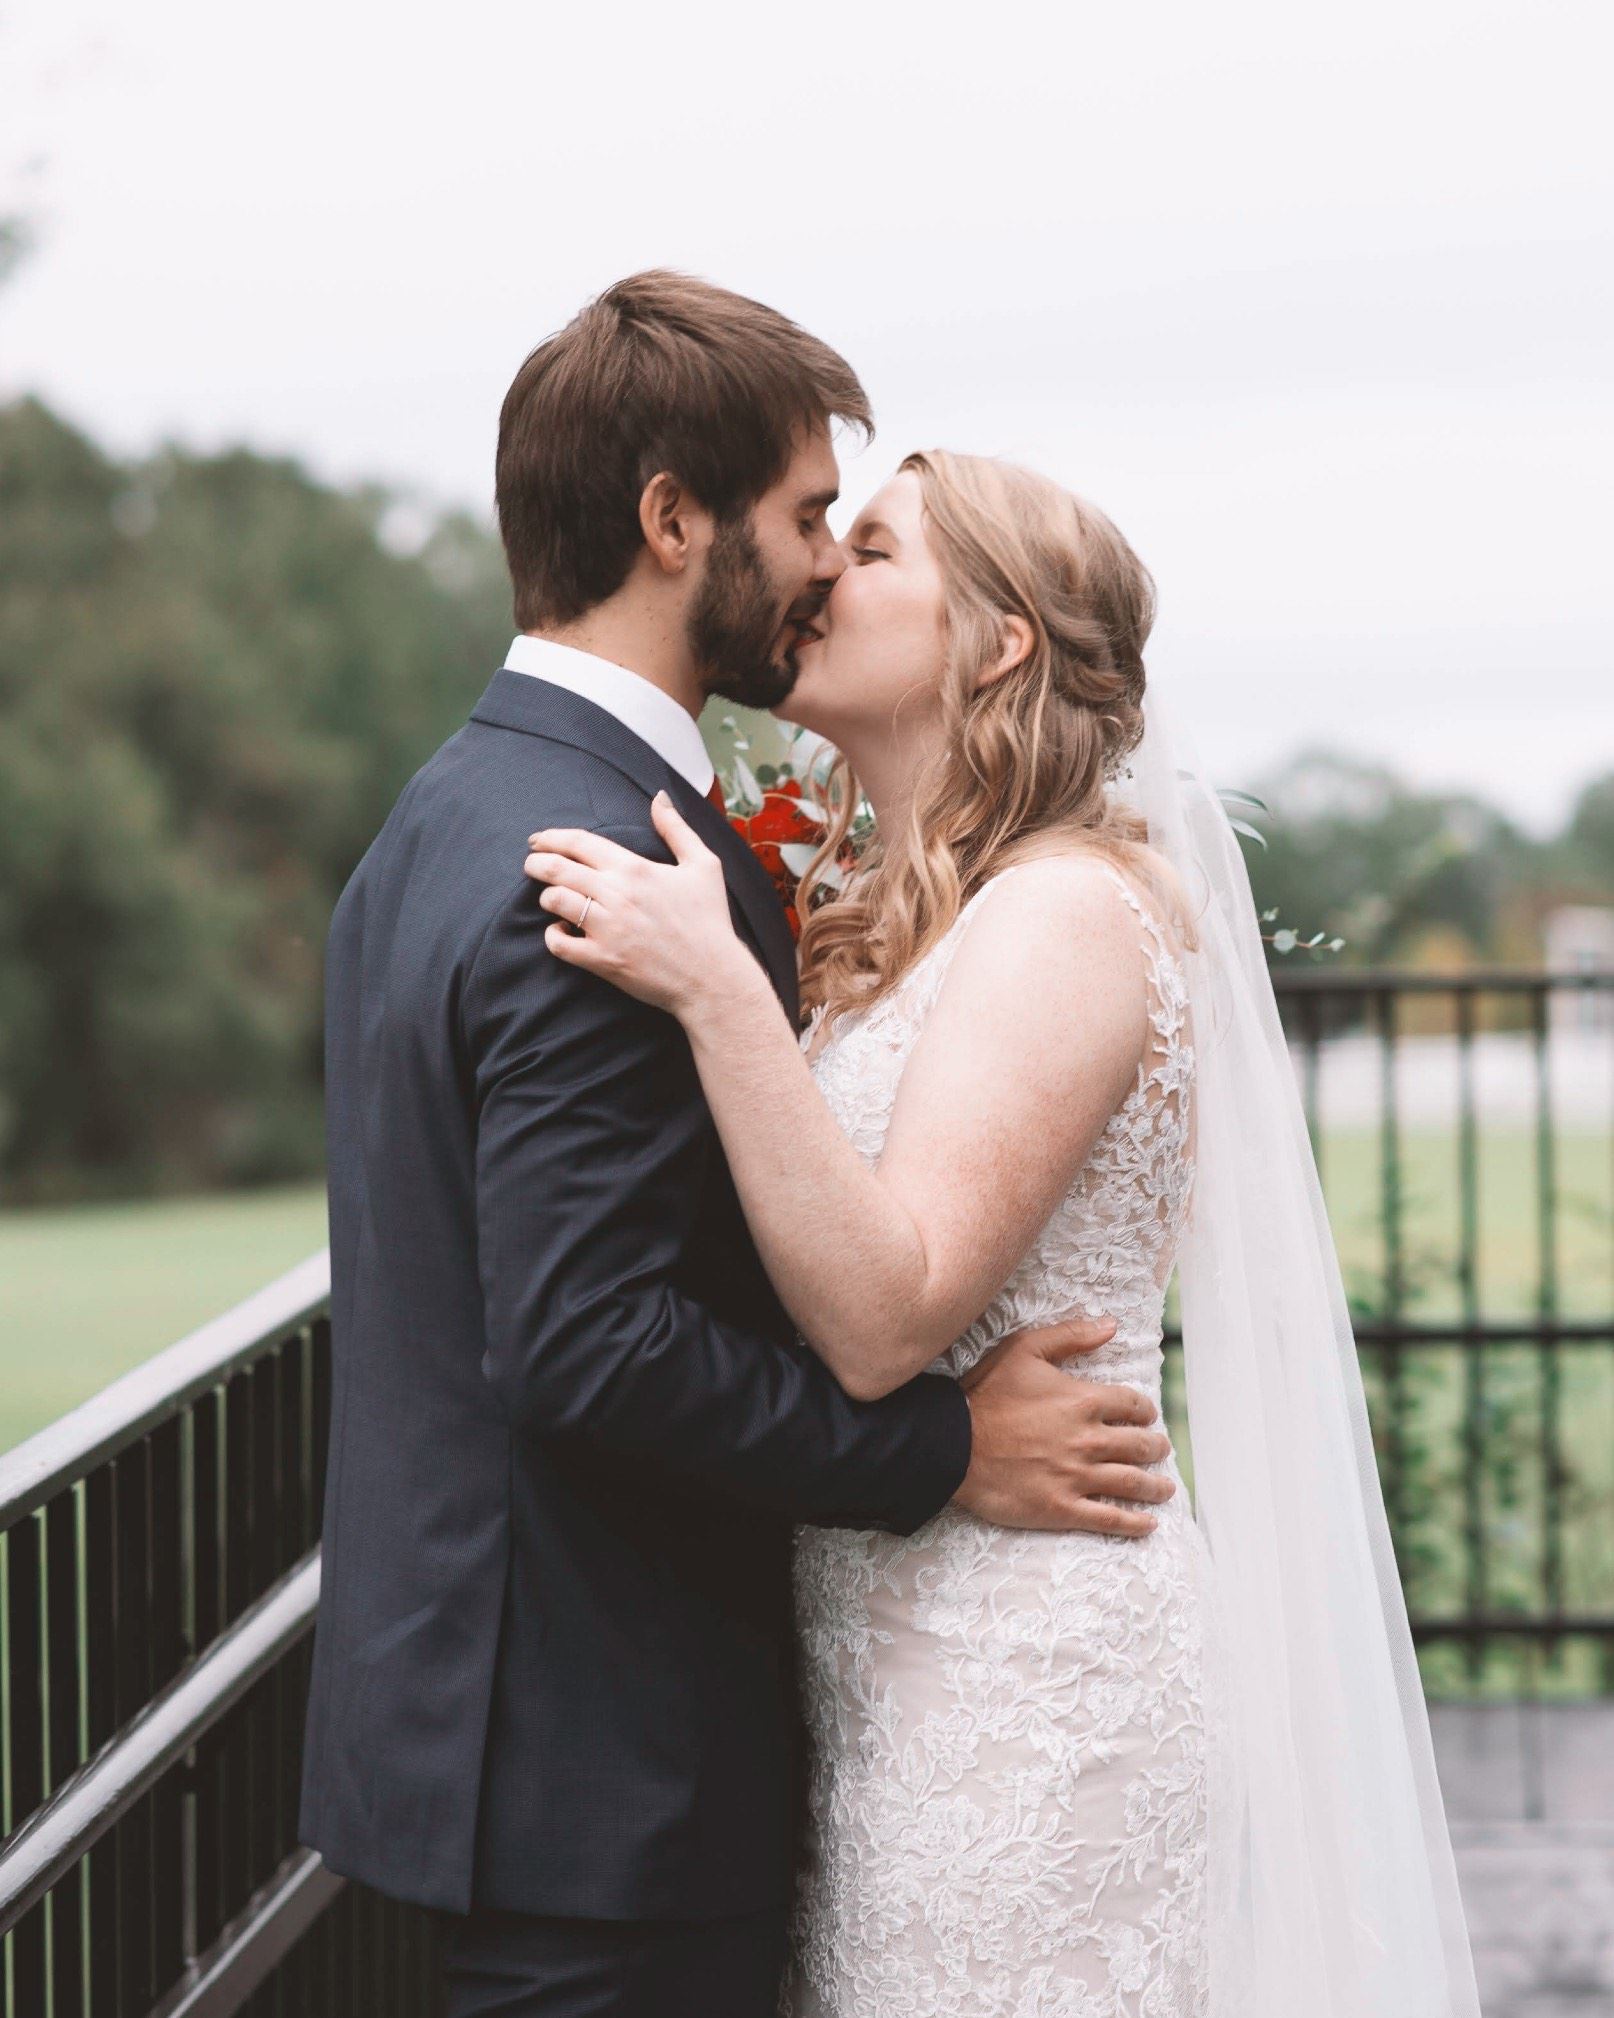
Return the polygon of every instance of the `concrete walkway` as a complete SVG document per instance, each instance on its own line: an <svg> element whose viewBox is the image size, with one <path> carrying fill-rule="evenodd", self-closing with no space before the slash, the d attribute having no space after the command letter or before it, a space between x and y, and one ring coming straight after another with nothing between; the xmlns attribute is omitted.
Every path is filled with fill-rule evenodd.
<svg viewBox="0 0 1614 2018"><path fill-rule="evenodd" d="M1474 1951L1485 2018L1614 2018L1614 1702L1564 1704L1432 1704L1431 1723Z"/></svg>

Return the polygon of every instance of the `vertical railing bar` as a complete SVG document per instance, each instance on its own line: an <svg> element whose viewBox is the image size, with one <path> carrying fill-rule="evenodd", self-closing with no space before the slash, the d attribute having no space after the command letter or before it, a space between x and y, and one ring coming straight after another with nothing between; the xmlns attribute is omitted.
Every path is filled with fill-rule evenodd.
<svg viewBox="0 0 1614 2018"><path fill-rule="evenodd" d="M197 1418L209 1398L202 1396L189 1403L183 1413L180 1458L180 1627L183 1663L187 1668L197 1659L197 1471L198 1453ZM187 1968L197 1957L198 1856L197 1807L199 1795L198 1751L194 1745L187 1751L180 1774L180 1953Z"/></svg>
<svg viewBox="0 0 1614 2018"><path fill-rule="evenodd" d="M1465 1602L1470 1618L1484 1617L1487 1608L1488 1583L1484 1523L1484 1479L1486 1460L1486 1358L1479 1334L1480 1296L1478 1261L1479 1195L1479 1155L1473 1049L1476 998L1472 985L1458 985L1455 996L1458 1061L1458 1119L1457 1142L1459 1209L1458 1289L1461 1323L1465 1330L1463 1424L1465 1565ZM1484 1645L1476 1633L1465 1644L1465 1664L1471 1682L1477 1682L1483 1670Z"/></svg>
<svg viewBox="0 0 1614 2018"><path fill-rule="evenodd" d="M182 1582L184 1570L182 1539L182 1441L180 1420L176 1417L154 1429L148 1440L150 1451L151 1560L149 1572L151 1596L148 1627L150 1684L154 1692L164 1687L178 1674L185 1661Z"/></svg>
<svg viewBox="0 0 1614 2018"><path fill-rule="evenodd" d="M1610 1099L1608 1110L1608 1308L1614 1311L1614 978L1602 991L1602 1000L1594 1009L1594 1023L1600 1020L1608 1032L1608 1092ZM1614 1635L1609 1636L1602 1650L1602 1690L1605 1695L1614 1695ZM1614 1337L1608 1343L1608 1370L1614 1379ZM1614 1449L1610 1449L1607 1466L1614 1472Z"/></svg>
<svg viewBox="0 0 1614 2018"><path fill-rule="evenodd" d="M47 1677L50 1753L48 1761L50 1788L57 1789L81 1762L83 1734L81 1640L79 1618L81 1575L79 1504L82 1494L76 1485L58 1493L45 1508ZM48 1911L52 2011L62 2018L75 2018L82 2007L84 1980L84 1868L81 1862L52 1888Z"/></svg>
<svg viewBox="0 0 1614 2018"><path fill-rule="evenodd" d="M150 1433L152 1536L150 1631L152 1687L159 1691L177 1676L186 1662L184 1586L183 1481L184 1438L182 1418L176 1414ZM173 1770L160 1779L149 1795L153 1852L153 1978L156 1991L165 1991L177 1982L184 1965L184 1930L189 1889L183 1867L185 1775Z"/></svg>
<svg viewBox="0 0 1614 2018"><path fill-rule="evenodd" d="M14 1712L10 1679L11 1657L9 1607L11 1542L9 1532L0 1529L0 1840L10 1832L13 1805L12 1784L12 1728ZM9 1954L9 1944L0 1948L0 1992L4 1992L6 1967L3 1957Z"/></svg>
<svg viewBox="0 0 1614 2018"><path fill-rule="evenodd" d="M115 1559L117 1700L116 1713L120 1726L146 1705L152 1695L151 1586L152 1451L149 1438L142 1438L120 1453L115 1463L116 1549ZM130 2018L154 2001L155 1876L151 1804L144 1798L114 1826L118 1872L118 1906L121 1988L125 2018Z"/></svg>
<svg viewBox="0 0 1614 2018"><path fill-rule="evenodd" d="M84 1484L84 1586L86 1663L86 1756L95 1754L116 1728L116 1521L115 1461L107 1461L90 1473ZM90 1973L90 2009L94 2018L123 2018L119 1918L119 1845L115 1830L91 1847L87 1861L88 1954Z"/></svg>
<svg viewBox="0 0 1614 2018"><path fill-rule="evenodd" d="M316 1535L322 1530L332 1408L331 1331L329 1317L316 1319L313 1329L314 1348L312 1410L312 1474L314 1489L314 1526Z"/></svg>
<svg viewBox="0 0 1614 2018"><path fill-rule="evenodd" d="M1561 1361L1558 1340L1548 1329L1558 1316L1555 1137L1551 1097L1549 995L1545 985L1532 993L1532 1037L1535 1069L1538 1278L1537 1316L1544 1333L1539 1349L1540 1420L1544 1500L1542 1563L1543 1591L1548 1615L1557 1618L1563 1611L1562 1569L1563 1465L1561 1430ZM1545 1650L1549 1662L1557 1657L1558 1647L1550 1641Z"/></svg>
<svg viewBox="0 0 1614 2018"><path fill-rule="evenodd" d="M1401 1346L1404 1321L1404 1266L1402 1212L1402 1179L1396 1049L1397 1035L1396 998L1392 990L1382 989L1376 999L1380 1043L1381 1157L1381 1213L1384 1249L1383 1297L1386 1340L1381 1356L1385 1386L1385 1496L1396 1557L1404 1579L1406 1574L1403 1493L1405 1395Z"/></svg>
<svg viewBox="0 0 1614 2018"><path fill-rule="evenodd" d="M253 1392L250 1368L235 1372L225 1389L225 1621L234 1621L250 1602L253 1594L253 1544L254 1526L251 1405ZM242 1909L256 1881L252 1866L253 1846L250 1696L237 1703L219 1727L221 1738L223 1908L227 1919Z"/></svg>
<svg viewBox="0 0 1614 2018"><path fill-rule="evenodd" d="M314 1466L315 1462L315 1361L317 1349L317 1327L311 1324L300 1337L297 1361L297 1383L299 1426L298 1449L299 1456L298 1483L299 1521L297 1543L299 1553L305 1552L319 1540L316 1518Z"/></svg>
<svg viewBox="0 0 1614 2018"><path fill-rule="evenodd" d="M43 1531L38 1517L30 1513L4 1534L7 1713L6 1833L14 1833L41 1804L45 1791L45 1737L42 1675Z"/></svg>
<svg viewBox="0 0 1614 2018"><path fill-rule="evenodd" d="M5 1648L8 1685L8 1833L13 1833L42 1804L46 1790L47 1728L44 1666L46 1655L44 1616L46 1573L44 1519L31 1513L12 1525L5 1535ZM44 1902L18 1922L11 1934L10 1995L18 2015L45 2010L47 1966Z"/></svg>
<svg viewBox="0 0 1614 2018"><path fill-rule="evenodd" d="M352 2006L356 2018L370 2018L376 1989L375 1972L369 1965L372 1936L374 1895L367 1887L359 1887L353 1905L350 1968Z"/></svg>
<svg viewBox="0 0 1614 2018"><path fill-rule="evenodd" d="M0 1841L9 1833L11 1805L11 1730L13 1714L10 1683L9 1572L10 1541L8 1532L0 1531ZM13 1938L9 1933L0 1938L0 2011L7 2018L13 2018L15 2007L11 1986Z"/></svg>
<svg viewBox="0 0 1614 2018"><path fill-rule="evenodd" d="M302 1458L300 1374L304 1334L285 1341L277 1356L276 1397L277 1419L276 1456L276 1575L293 1565L301 1552L301 1492Z"/></svg>
<svg viewBox="0 0 1614 2018"><path fill-rule="evenodd" d="M1323 1143L1320 1115L1320 997L1309 993L1299 997L1302 1057L1302 1093L1305 1116L1314 1158L1321 1173L1323 1162Z"/></svg>
<svg viewBox="0 0 1614 2018"><path fill-rule="evenodd" d="M221 1529L223 1498L221 1486L223 1390L216 1387L198 1398L191 1411L191 1459L192 1543L195 1553L192 1581L192 1647L197 1656L211 1645L221 1627L224 1601ZM191 1955L210 1944L225 1921L221 1887L222 1825L219 1739L215 1731L205 1734L190 1753L194 1784L193 1815L194 1924L189 1943Z"/></svg>
<svg viewBox="0 0 1614 2018"><path fill-rule="evenodd" d="M279 1430L277 1460L278 1570L286 1570L302 1551L304 1454L303 1417L305 1331L286 1341L281 1349L278 1379ZM295 1840L304 1692L300 1686L296 1662L287 1662L276 1672L276 1718L277 1794L276 1841L278 1853Z"/></svg>
<svg viewBox="0 0 1614 2018"><path fill-rule="evenodd" d="M58 1787L80 1761L79 1653L77 1623L78 1556L77 1487L72 1487L54 1497L44 1509L46 1568L46 1662L49 1739L48 1777L50 1788Z"/></svg>
<svg viewBox="0 0 1614 2018"><path fill-rule="evenodd" d="M396 1904L378 1894L372 1926L372 1940L376 1962L376 2001L380 2011L389 2012L398 2008L398 1954L395 1938L401 1911Z"/></svg>
<svg viewBox="0 0 1614 2018"><path fill-rule="evenodd" d="M316 2018L336 2018L334 1949L345 1901L345 1893L316 1923L315 1934L317 1944L311 1959L310 1977L312 1990L311 2003Z"/></svg>
<svg viewBox="0 0 1614 2018"><path fill-rule="evenodd" d="M276 1453L278 1438L278 1353L268 1353L252 1365L244 1377L251 1383L252 1551L252 1594L255 1599L273 1580L277 1567ZM251 1839L252 1886L256 1887L267 1878L276 1860L275 1832L278 1792L275 1754L277 1734L274 1713L275 1675L263 1676L249 1697L252 1834Z"/></svg>

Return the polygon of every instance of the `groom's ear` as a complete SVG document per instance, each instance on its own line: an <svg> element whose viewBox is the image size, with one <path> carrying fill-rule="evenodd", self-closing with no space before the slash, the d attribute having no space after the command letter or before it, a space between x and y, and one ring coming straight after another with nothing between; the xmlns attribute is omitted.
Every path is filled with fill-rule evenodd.
<svg viewBox="0 0 1614 2018"><path fill-rule="evenodd" d="M639 519L644 542L653 562L665 575L683 574L698 549L700 520L704 515L690 492L670 472L662 471L653 476L642 491L639 506Z"/></svg>

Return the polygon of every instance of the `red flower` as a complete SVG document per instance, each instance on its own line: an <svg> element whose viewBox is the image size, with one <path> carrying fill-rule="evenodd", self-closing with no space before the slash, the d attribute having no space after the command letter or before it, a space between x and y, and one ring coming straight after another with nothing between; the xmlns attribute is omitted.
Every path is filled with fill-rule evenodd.
<svg viewBox="0 0 1614 2018"><path fill-rule="evenodd" d="M793 777L765 790L760 808L752 815L731 814L731 824L751 848L775 885L794 938L800 936L800 921L795 902L798 877L787 865L782 854L783 845L804 844L817 848L827 833L822 821L801 807L802 787Z"/></svg>

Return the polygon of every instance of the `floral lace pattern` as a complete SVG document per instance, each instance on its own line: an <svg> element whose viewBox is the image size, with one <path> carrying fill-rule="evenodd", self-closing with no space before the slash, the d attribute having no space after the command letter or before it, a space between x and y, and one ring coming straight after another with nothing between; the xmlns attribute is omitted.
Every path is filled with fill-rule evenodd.
<svg viewBox="0 0 1614 2018"><path fill-rule="evenodd" d="M1030 1533L993 1527L949 1507L911 1536L807 1528L796 1537L796 1606L812 1757L807 1845L783 2018L1204 2018L1206 1801L1201 1622L1208 1557L1172 1455L1162 1467L1180 1482L1148 1537ZM1140 923L1148 976L1150 1043L1135 1084L1022 1263L983 1317L935 1363L957 1377L1004 1333L1083 1312L1113 1315L1117 1336L1071 1367L1072 1377L1128 1382L1159 1400L1163 1298L1191 1187L1193 1058L1185 976L1164 931L1119 872L1107 871ZM860 1154L878 1159L903 1070L971 914L1000 878L991 879L893 995L836 1026L811 1064L822 1093Z"/></svg>

